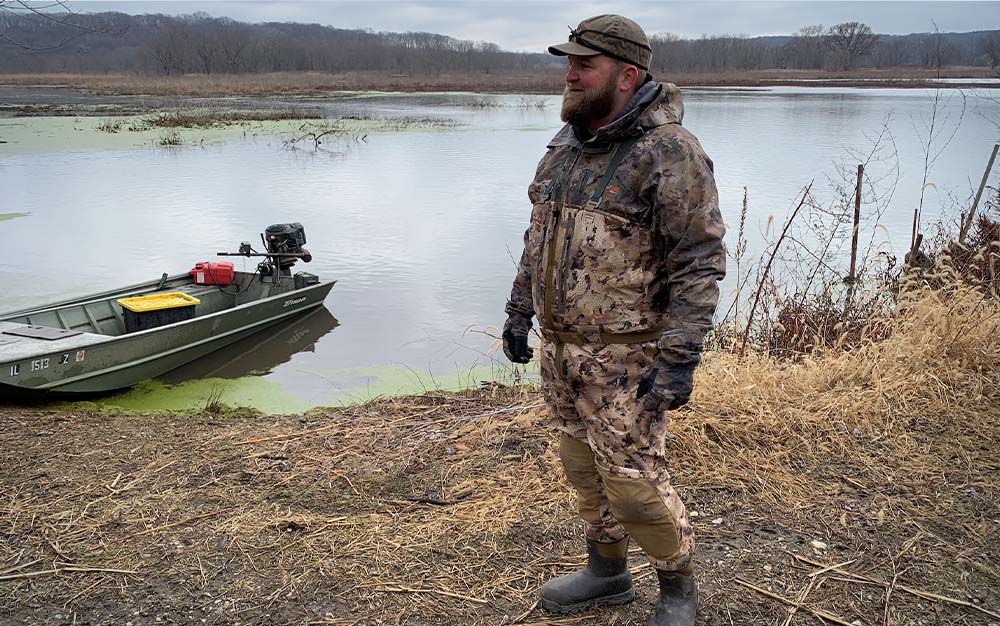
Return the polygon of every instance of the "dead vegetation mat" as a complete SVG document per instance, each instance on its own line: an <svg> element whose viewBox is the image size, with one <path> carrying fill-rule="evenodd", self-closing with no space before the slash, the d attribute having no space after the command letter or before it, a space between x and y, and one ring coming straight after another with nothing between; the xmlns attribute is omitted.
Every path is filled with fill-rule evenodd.
<svg viewBox="0 0 1000 626"><path fill-rule="evenodd" d="M6 407L0 416L0 624L536 624L646 624L656 579L638 551L631 557L640 597L631 605L566 616L550 616L535 606L538 585L583 563L581 534L538 390L492 386L457 394L433 393L288 416L58 413ZM700 370L691 405L673 416L670 449L675 484L690 508L700 545L697 560L702 592L701 624L1000 624L1000 436L1000 308L973 290L926 293L904 305L896 329L887 339L845 353L830 351L791 363L713 353Z"/></svg>

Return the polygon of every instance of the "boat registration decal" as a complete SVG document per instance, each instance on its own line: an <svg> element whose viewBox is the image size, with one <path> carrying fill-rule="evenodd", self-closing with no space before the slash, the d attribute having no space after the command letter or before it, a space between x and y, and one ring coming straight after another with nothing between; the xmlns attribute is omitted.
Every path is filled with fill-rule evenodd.
<svg viewBox="0 0 1000 626"><path fill-rule="evenodd" d="M31 371L38 371L49 368L50 358L43 358L41 359L36 359L31 361Z"/></svg>
<svg viewBox="0 0 1000 626"><path fill-rule="evenodd" d="M18 376L20 373L20 364L15 364L11 366L10 371L10 376Z"/></svg>
<svg viewBox="0 0 1000 626"><path fill-rule="evenodd" d="M85 350L78 350L75 357L76 362L83 362L85 358Z"/></svg>
<svg viewBox="0 0 1000 626"><path fill-rule="evenodd" d="M283 307L286 308L293 305L299 304L303 302L308 298L305 297L297 298L285 301Z"/></svg>

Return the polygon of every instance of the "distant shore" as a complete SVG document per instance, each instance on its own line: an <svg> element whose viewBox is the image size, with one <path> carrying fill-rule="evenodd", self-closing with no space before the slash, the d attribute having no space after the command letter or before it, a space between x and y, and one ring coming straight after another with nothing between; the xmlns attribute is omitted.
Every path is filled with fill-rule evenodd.
<svg viewBox="0 0 1000 626"><path fill-rule="evenodd" d="M363 72L332 74L315 72L252 74L190 74L178 76L157 76L126 74L0 74L0 85L23 87L52 87L79 90L106 96L187 96L192 97L310 95L318 96L331 92L355 91L414 92L467 92L521 94L559 94L562 89L562 71L555 70L548 72L502 73L463 72L417 73ZM676 83L682 87L759 87L792 86L828 87L965 88L1000 87L1000 79L990 67L958 67L939 70L903 68L841 72L790 70L672 74L668 72L653 74L657 79ZM994 79L989 83L977 82L984 79ZM955 82L938 82L944 79Z"/></svg>

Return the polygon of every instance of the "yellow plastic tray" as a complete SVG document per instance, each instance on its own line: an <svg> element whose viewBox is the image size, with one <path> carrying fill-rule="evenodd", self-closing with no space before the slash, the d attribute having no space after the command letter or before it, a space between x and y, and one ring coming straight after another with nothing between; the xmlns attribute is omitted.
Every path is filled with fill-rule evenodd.
<svg viewBox="0 0 1000 626"><path fill-rule="evenodd" d="M176 292L158 294L118 299L117 302L123 307L134 312L146 312L172 308L182 307L200 304L200 300L187 294Z"/></svg>

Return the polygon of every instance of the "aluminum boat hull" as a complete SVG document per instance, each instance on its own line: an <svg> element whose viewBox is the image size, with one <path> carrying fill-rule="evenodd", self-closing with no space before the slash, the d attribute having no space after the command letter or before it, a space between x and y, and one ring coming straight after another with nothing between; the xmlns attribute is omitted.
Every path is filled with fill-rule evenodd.
<svg viewBox="0 0 1000 626"><path fill-rule="evenodd" d="M14 392L97 393L125 388L175 369L241 339L321 306L336 281L324 282L296 288L291 276L262 276L238 272L236 284L228 287L195 285L189 276L181 275L53 304L0 315L0 396ZM137 332L126 333L118 298L181 290L201 300L192 319ZM49 335L45 337L23 336L26 331Z"/></svg>

